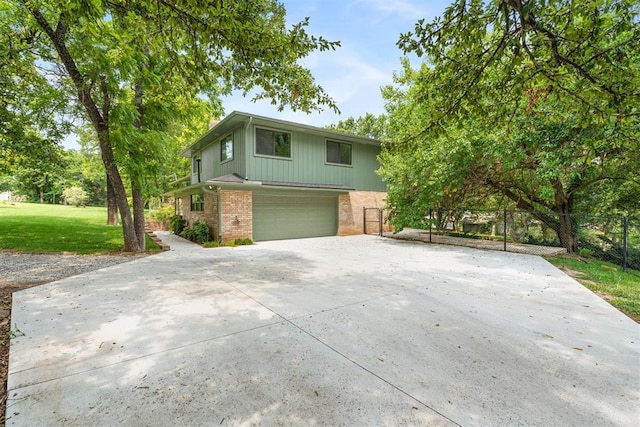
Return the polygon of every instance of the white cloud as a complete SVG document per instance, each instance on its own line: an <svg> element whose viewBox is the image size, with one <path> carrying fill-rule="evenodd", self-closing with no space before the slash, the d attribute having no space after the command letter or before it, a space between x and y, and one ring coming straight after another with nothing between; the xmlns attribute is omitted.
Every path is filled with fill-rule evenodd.
<svg viewBox="0 0 640 427"><path fill-rule="evenodd" d="M391 75L390 71L380 69L360 59L355 53L344 50L335 53L328 70L322 70L325 89L333 96L339 104L350 101L359 93L364 89L369 90L374 87L378 93L377 89L381 86L391 81Z"/></svg>

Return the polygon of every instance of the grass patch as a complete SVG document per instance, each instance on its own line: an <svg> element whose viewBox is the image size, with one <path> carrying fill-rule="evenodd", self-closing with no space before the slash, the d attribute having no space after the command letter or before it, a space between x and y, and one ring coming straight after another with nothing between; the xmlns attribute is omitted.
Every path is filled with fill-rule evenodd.
<svg viewBox="0 0 640 427"><path fill-rule="evenodd" d="M622 268L618 265L595 259L566 255L546 257L548 261L574 278L586 287L606 300L623 313L640 323L640 271L627 269L627 272L622 272Z"/></svg>
<svg viewBox="0 0 640 427"><path fill-rule="evenodd" d="M0 249L40 253L59 253L92 254L111 253L121 251L123 246L122 226L112 226L106 225L107 212L105 207L79 207L56 205L21 203L0 203ZM156 252L161 250L157 245L147 238L146 243L149 252Z"/></svg>

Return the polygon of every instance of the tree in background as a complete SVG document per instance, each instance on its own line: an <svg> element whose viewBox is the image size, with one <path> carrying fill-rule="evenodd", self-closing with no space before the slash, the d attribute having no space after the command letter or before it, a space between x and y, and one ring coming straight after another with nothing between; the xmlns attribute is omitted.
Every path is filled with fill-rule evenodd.
<svg viewBox="0 0 640 427"><path fill-rule="evenodd" d="M364 116L357 118L350 117L335 124L327 126L327 129L343 132L366 137L382 141L387 141L387 116L384 115L376 116L370 113L368 113Z"/></svg>
<svg viewBox="0 0 640 427"><path fill-rule="evenodd" d="M58 144L69 131L69 122L64 114L69 111L64 94L57 85L52 85L48 73L42 73L38 64L34 64L31 58L31 49L40 48L38 35L35 30L14 25L18 18L14 6L3 0L0 5L0 175L5 176L3 180L11 190L20 192L32 201L50 202L61 194L59 179L64 166L63 154Z"/></svg>
<svg viewBox="0 0 640 427"><path fill-rule="evenodd" d="M178 118L192 98L205 95L214 100L219 93L238 87L246 93L256 87L264 89L255 98L269 98L282 109L287 104L295 110L310 111L324 104L335 109L335 105L322 88L316 85L309 71L299 65L298 60L317 50L333 49L340 44L310 35L306 32L307 20L286 28L284 7L274 0L238 0L230 2L154 1L95 1L90 3L75 1L44 1L20 0L0 3L0 32L4 40L19 40L21 34L29 34L24 42L28 47L19 60L48 76L45 80L63 91L67 101L75 105L78 116L90 123L95 131L108 180L122 221L125 251L144 251L144 192L149 170L157 173L156 166L166 161L164 148L170 134L172 119ZM127 201L127 187L133 199L133 213ZM10 52L2 61L14 61Z"/></svg>
<svg viewBox="0 0 640 427"><path fill-rule="evenodd" d="M508 199L515 206L530 212L555 231L567 251L576 252L578 243L571 215L597 192L625 184L629 194L637 194L637 181L634 171L640 170L640 28L637 24L639 7L636 1L546 2L521 2L516 0L472 1L459 0L448 7L443 16L430 23L419 21L412 33L403 34L397 44L406 52L426 56L427 62L415 71L405 61L403 72L395 77L395 86L383 89L388 107L391 138L394 142L382 156L381 174L389 183L389 202L395 209L395 225L400 227L424 217L426 208L439 205L484 206L485 202Z"/></svg>

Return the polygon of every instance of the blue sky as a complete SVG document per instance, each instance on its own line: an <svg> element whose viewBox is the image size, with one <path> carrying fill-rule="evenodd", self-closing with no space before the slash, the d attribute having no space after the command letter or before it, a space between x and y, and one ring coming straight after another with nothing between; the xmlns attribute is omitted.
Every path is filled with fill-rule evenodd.
<svg viewBox="0 0 640 427"><path fill-rule="evenodd" d="M328 109L320 113L307 114L286 109L280 113L267 99L254 103L239 93L223 98L223 105L226 115L235 110L318 126L325 126L350 117L358 117L370 113L377 115L384 112L380 88L392 82L393 72L399 70L402 53L396 45L399 35L412 30L417 20L423 18L428 21L441 14L452 1L444 0L281 0L287 11L287 21L291 24L298 22L308 16L310 20L309 33L333 41L340 40L342 46L335 51L317 52L301 61L311 71L316 80L337 103L342 113L338 116Z"/></svg>

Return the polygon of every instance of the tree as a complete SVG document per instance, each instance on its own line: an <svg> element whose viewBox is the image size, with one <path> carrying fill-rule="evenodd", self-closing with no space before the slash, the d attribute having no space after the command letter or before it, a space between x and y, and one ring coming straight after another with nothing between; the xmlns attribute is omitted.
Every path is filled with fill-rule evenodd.
<svg viewBox="0 0 640 427"><path fill-rule="evenodd" d="M235 87L247 92L255 87L263 88L256 98L269 98L282 109L286 105L307 112L324 104L335 109L334 103L297 60L316 50L334 49L338 44L306 33L307 20L286 28L284 7L274 0L249 0L198 2L183 0L166 1L136 0L126 2L103 0L91 2L46 0L42 1L22 0L3 3L3 7L11 11L12 22L0 21L0 29L11 38L19 31L34 35L30 42L29 59L57 77L69 100L75 103L81 117L91 123L96 133L104 166L122 221L125 251L144 251L143 194L146 168L161 158L171 120L179 114L184 102L201 95L214 98L222 91ZM133 213L128 204L126 187L130 187L133 203ZM125 186L124 171L130 182Z"/></svg>
<svg viewBox="0 0 640 427"><path fill-rule="evenodd" d="M62 193L64 184L64 176L66 163L61 148L57 146L51 147L45 145L40 148L48 148L41 151L40 157L32 156L17 157L10 173L14 177L15 189L31 201L37 201L40 203L57 203Z"/></svg>
<svg viewBox="0 0 640 427"><path fill-rule="evenodd" d="M366 137L382 141L386 141L387 137L386 135L387 117L384 115L376 116L370 113L368 113L364 116L357 118L350 117L335 124L327 126L328 129L334 130Z"/></svg>
<svg viewBox="0 0 640 427"><path fill-rule="evenodd" d="M602 183L623 182L633 183L632 171L640 167L638 140L640 133L640 91L638 3L618 1L567 2L563 1L529 2L502 0L488 2L459 0L453 3L441 17L428 24L422 20L417 23L414 32L401 35L398 45L405 51L427 56L428 61L419 71L407 70L395 79L398 87L385 89L397 143L383 156L383 175L388 179L399 210L424 209L426 202L452 200L456 203L482 202L492 195L506 197L517 207L531 212L556 232L564 247L570 252L576 251L578 243L571 216L580 202ZM419 203L407 200L413 192L423 198Z"/></svg>
<svg viewBox="0 0 640 427"><path fill-rule="evenodd" d="M13 26L17 19L16 11L7 1L1 1L0 7L0 173L11 175L22 169L23 174L28 175L24 169L35 169L45 172L44 160L53 162L52 168L61 161L58 143L69 132L69 122L63 117L68 108L64 95L59 87L51 84L46 73L42 73L38 65L31 60L31 49L39 43L36 32L31 29ZM44 177L33 177L43 182Z"/></svg>

